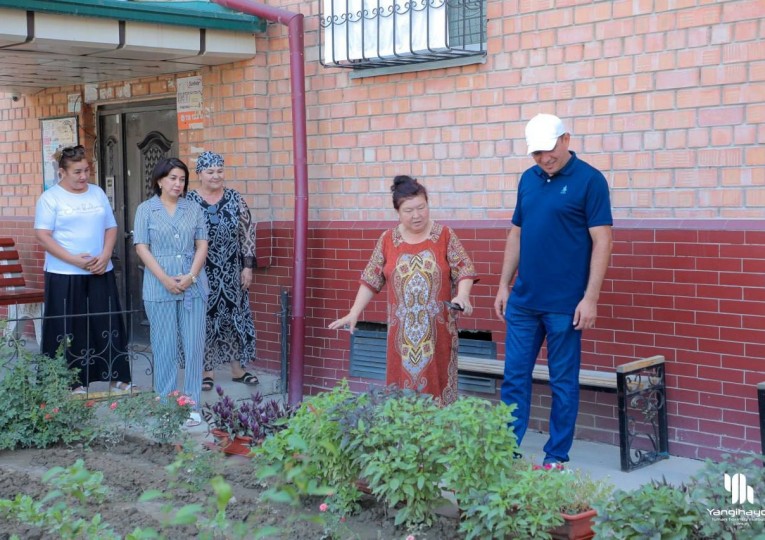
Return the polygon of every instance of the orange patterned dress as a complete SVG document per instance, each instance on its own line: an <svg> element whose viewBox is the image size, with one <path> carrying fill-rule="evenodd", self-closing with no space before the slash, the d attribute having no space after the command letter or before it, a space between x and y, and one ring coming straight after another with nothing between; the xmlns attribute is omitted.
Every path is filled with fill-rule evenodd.
<svg viewBox="0 0 765 540"><path fill-rule="evenodd" d="M457 399L458 351L458 338L454 313L443 304L451 299L457 283L463 279L477 279L473 264L453 230L434 222L429 238L417 244L406 244L397 227L382 234L361 277L361 283L378 292L388 283L387 383L433 395L436 401L442 405L447 405Z"/></svg>

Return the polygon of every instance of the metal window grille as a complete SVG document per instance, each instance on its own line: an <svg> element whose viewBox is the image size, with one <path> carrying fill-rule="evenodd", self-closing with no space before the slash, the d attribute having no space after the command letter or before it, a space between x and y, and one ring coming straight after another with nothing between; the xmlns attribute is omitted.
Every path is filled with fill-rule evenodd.
<svg viewBox="0 0 765 540"><path fill-rule="evenodd" d="M486 0L320 0L320 61L324 66L363 69L402 65L471 56L486 56Z"/></svg>

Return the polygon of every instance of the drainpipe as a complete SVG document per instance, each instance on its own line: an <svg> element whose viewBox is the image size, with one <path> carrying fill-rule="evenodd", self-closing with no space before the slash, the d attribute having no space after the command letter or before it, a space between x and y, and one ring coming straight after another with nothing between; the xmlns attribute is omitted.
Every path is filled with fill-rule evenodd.
<svg viewBox="0 0 765 540"><path fill-rule="evenodd" d="M252 15L287 26L290 57L290 79L292 106L293 150L293 164L295 188L293 285L291 319L289 376L288 403L294 405L303 400L303 384L305 336L306 263L307 259L308 211L307 135L306 118L303 15L257 3L249 0L213 0L213 2L227 8Z"/></svg>

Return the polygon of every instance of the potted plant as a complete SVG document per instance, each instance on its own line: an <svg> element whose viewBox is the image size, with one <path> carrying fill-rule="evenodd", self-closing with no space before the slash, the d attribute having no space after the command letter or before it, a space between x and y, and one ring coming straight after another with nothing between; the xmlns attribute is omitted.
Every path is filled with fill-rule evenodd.
<svg viewBox="0 0 765 540"><path fill-rule="evenodd" d="M256 393L243 400L235 400L226 394L220 385L215 388L219 399L211 404L206 402L202 408L202 414L213 435L222 441L221 447L224 452L234 454L249 455L251 447L262 442L264 438L281 428L279 420L288 417L292 414L291 408L280 403L275 400L265 400L261 393Z"/></svg>
<svg viewBox="0 0 765 540"><path fill-rule="evenodd" d="M558 492L558 508L564 523L550 530L552 538L563 540L587 540L594 537L593 526L593 521L597 513L595 506L606 500L614 490L612 483L602 480L594 480L589 475L578 470L570 471L549 471L549 474L560 474L565 476L565 480Z"/></svg>

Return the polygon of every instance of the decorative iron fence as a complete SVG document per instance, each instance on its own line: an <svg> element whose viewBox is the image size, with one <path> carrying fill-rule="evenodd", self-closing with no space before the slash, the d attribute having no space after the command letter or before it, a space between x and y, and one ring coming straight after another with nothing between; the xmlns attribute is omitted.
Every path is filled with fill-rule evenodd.
<svg viewBox="0 0 765 540"><path fill-rule="evenodd" d="M93 375L94 381L110 381L115 379L116 372L115 365L127 361L133 382L140 375L142 389L153 389L153 360L149 344L130 340L124 351L116 347L114 341L118 334L118 330L110 325L107 330L103 330L100 351L89 347L79 350L68 347L65 356L70 367L80 369ZM104 317L111 322L114 315L119 315L131 325L140 324L142 310L131 310L100 312L90 312L86 309L85 313L73 315L50 317L14 319L5 321L2 325L3 335L0 344L0 377L17 360L23 355L33 355L40 354L40 348L35 341L28 342L23 335L17 336L8 331L8 322L16 322L15 329L22 328L21 322L28 319L35 323L48 319L63 319L65 330L76 319L95 317ZM90 385L91 381L87 380L85 397L97 397L111 394L113 390L108 382L103 382L104 391L94 390ZM67 330L58 339L63 348L72 341L72 333ZM92 332L89 324L84 325L86 334ZM126 336L136 335L132 327ZM86 343L93 343L89 335Z"/></svg>

